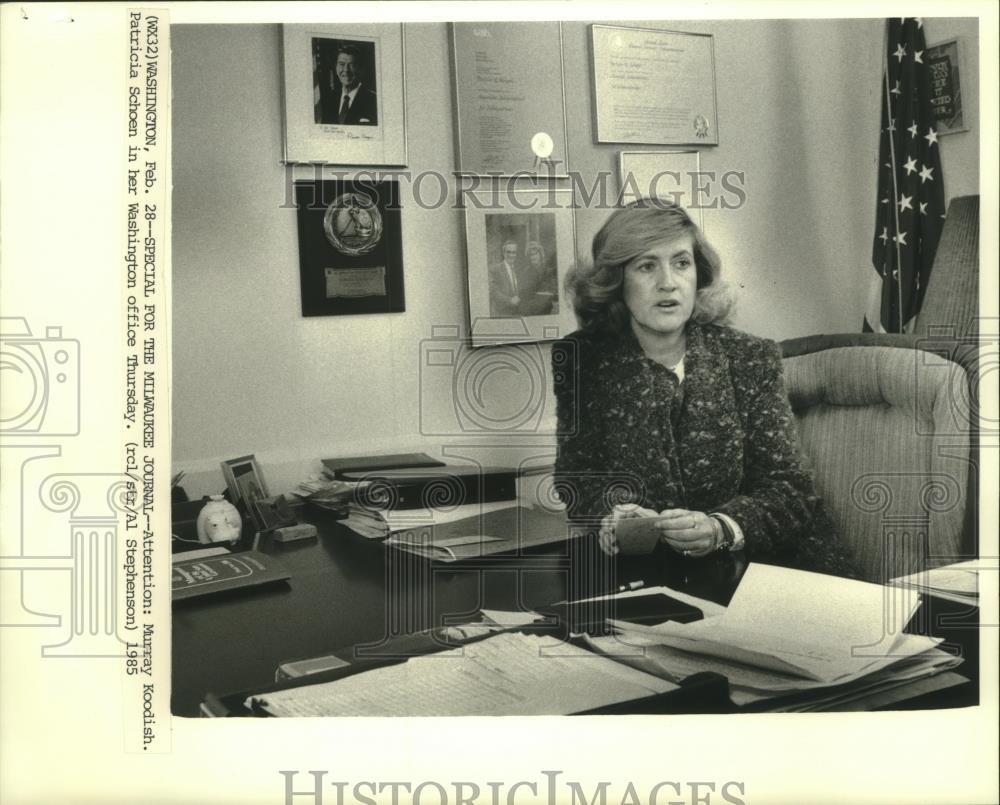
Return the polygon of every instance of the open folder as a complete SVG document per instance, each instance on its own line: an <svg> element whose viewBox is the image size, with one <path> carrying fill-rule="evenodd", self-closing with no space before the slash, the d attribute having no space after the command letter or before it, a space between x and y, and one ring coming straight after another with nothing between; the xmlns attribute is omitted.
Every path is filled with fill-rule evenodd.
<svg viewBox="0 0 1000 805"><path fill-rule="evenodd" d="M902 633L919 604L918 592L767 565L750 564L725 613L689 623L667 622L649 627L613 621L613 625L663 645L800 678L829 683L860 677L933 648L940 641Z"/></svg>
<svg viewBox="0 0 1000 805"><path fill-rule="evenodd" d="M569 531L563 514L536 509L514 506L485 512L481 515L404 530L393 534L385 541L385 545L436 561L450 562L531 548L567 539Z"/></svg>

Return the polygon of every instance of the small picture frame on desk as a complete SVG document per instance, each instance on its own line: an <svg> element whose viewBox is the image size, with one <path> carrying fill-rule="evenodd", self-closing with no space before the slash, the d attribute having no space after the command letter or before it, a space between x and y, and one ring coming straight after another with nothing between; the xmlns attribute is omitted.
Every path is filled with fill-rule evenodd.
<svg viewBox="0 0 1000 805"><path fill-rule="evenodd" d="M260 524L257 520L256 502L269 497L268 490L259 466L253 454L221 462L221 466L231 500L244 513L249 516L254 525L260 530Z"/></svg>
<svg viewBox="0 0 1000 805"><path fill-rule="evenodd" d="M296 517L283 495L276 495L255 500L254 511L254 519L259 530L265 532L271 531L296 524Z"/></svg>

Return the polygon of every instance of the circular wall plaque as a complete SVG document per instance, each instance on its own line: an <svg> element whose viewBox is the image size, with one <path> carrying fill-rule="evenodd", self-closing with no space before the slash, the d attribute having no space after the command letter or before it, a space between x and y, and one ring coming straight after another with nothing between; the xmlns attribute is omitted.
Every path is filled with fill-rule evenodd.
<svg viewBox="0 0 1000 805"><path fill-rule="evenodd" d="M328 206L324 216L324 232L331 245L341 253L352 256L365 254L373 250L380 242L383 230L383 222L381 214L372 199L364 194L349 192L340 196Z"/></svg>

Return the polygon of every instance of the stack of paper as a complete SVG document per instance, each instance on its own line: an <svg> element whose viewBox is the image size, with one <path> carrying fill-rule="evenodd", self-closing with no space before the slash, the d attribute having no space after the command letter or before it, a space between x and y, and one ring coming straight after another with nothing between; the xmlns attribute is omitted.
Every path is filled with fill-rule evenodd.
<svg viewBox="0 0 1000 805"><path fill-rule="evenodd" d="M368 482L352 482L333 479L327 472L322 475L314 475L300 481L295 493L321 508L336 512L346 526L367 539L383 539L388 535L389 531L382 508L378 505L386 501L379 500Z"/></svg>
<svg viewBox="0 0 1000 805"><path fill-rule="evenodd" d="M687 623L666 622L652 627L612 620L620 635L593 639L594 647L608 653L616 652L632 666L678 681L699 671L713 671L728 677L734 704L749 705L774 697L802 694L796 708L808 709L840 699L894 686L956 667L961 661L935 648L940 640L906 634L902 631L919 604L917 592L754 563L748 569L728 608L721 614L711 616L709 607L704 620Z"/></svg>
<svg viewBox="0 0 1000 805"><path fill-rule="evenodd" d="M481 609L481 621L446 626L441 629L441 635L447 639L458 641L464 641L493 632L501 631L515 627L521 627L531 625L543 617L537 613L529 611L510 611Z"/></svg>
<svg viewBox="0 0 1000 805"><path fill-rule="evenodd" d="M555 715L573 713L675 690L676 685L575 646L549 638L506 632L451 650L428 655L333 681L250 697L245 704L276 716L420 716Z"/></svg>
<svg viewBox="0 0 1000 805"><path fill-rule="evenodd" d="M977 607L979 603L978 584L979 571L988 570L996 571L995 559L988 568L983 560L977 559L969 561L926 570L909 575L896 578L890 581L891 585L913 590L958 603Z"/></svg>
<svg viewBox="0 0 1000 805"><path fill-rule="evenodd" d="M500 501L488 503L474 503L444 508L420 508L387 510L383 514L391 532L441 525L508 509L515 509L519 506L516 501Z"/></svg>
<svg viewBox="0 0 1000 805"><path fill-rule="evenodd" d="M368 539L383 539L389 535L389 527L384 518L382 510L369 508L351 502L346 508L346 516L341 520L341 524L346 526L356 533Z"/></svg>
<svg viewBox="0 0 1000 805"><path fill-rule="evenodd" d="M385 545L400 549L434 561L454 562L460 559L476 557L489 554L488 550L484 551L484 547L489 543L498 543L508 541L503 537L478 534L466 535L455 535L435 537L429 529L419 530L413 529L390 536Z"/></svg>
<svg viewBox="0 0 1000 805"><path fill-rule="evenodd" d="M310 476L300 481L295 493L312 503L324 508L339 510L355 499L359 489L368 485L355 482L349 482L331 479L327 474Z"/></svg>

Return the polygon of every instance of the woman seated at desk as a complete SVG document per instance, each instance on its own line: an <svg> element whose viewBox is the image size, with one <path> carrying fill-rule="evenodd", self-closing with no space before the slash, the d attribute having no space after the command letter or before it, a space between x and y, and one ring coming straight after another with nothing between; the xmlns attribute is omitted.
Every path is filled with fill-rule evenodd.
<svg viewBox="0 0 1000 805"><path fill-rule="evenodd" d="M592 242L593 265L575 271L569 279L580 329L552 347L560 440L555 479L571 520L599 525L599 544L606 553L616 554L615 525L625 517L657 516L662 549L698 560L726 550L744 550L748 559L849 576L856 575L846 547L840 542L797 452L793 418L783 386L781 356L776 343L725 326L732 300L720 280L720 259L682 208L664 202L641 200L612 213Z"/></svg>

